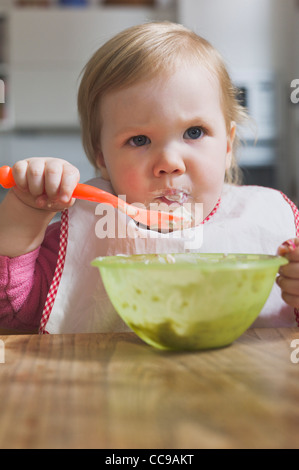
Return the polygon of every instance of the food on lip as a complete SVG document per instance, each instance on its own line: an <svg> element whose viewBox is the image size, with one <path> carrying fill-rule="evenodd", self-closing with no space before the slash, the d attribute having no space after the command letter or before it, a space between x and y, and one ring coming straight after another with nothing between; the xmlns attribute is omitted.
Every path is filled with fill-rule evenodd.
<svg viewBox="0 0 299 470"><path fill-rule="evenodd" d="M189 195L185 190L177 189L166 189L162 191L159 190L152 192L150 199L154 198L154 202L147 201L143 204L139 203L132 203L124 208L120 206L119 210L125 214L134 217L138 212L138 207L140 207L153 212L151 213L158 212L169 213L173 214L174 218L182 220L169 220L167 228L162 229L156 213L148 222L148 227L152 230L158 230L162 232L167 232L186 229L192 227L194 222L194 218L191 212L191 203L187 203L188 208L185 207L185 202L189 199Z"/></svg>
<svg viewBox="0 0 299 470"><path fill-rule="evenodd" d="M162 197L172 202L176 202L180 204L185 203L188 197L186 193L184 192L177 192L179 193L171 194L166 194Z"/></svg>
<svg viewBox="0 0 299 470"><path fill-rule="evenodd" d="M194 220L194 218L191 212L188 211L184 205L181 206L176 208L173 212L174 215L182 217L181 227L180 225L180 227L175 226L178 224L173 224L176 225L172 228L183 229L189 228L191 227Z"/></svg>
<svg viewBox="0 0 299 470"><path fill-rule="evenodd" d="M172 189L166 189L162 191L158 191L156 194L156 198L168 201L177 205L177 207L171 209L173 215L183 218L180 224L174 223L170 223L169 230L181 230L186 229L191 227L194 221L194 217L190 211L190 204L188 204L188 210L184 205L187 201L189 197L189 193L185 190L181 189L170 188ZM164 207L163 209L161 208L158 210L168 210Z"/></svg>
<svg viewBox="0 0 299 470"><path fill-rule="evenodd" d="M172 202L177 202L181 204L187 201L187 200L190 196L189 191L181 188L166 188L166 189L154 191L152 194L153 197L158 199L160 198L164 198Z"/></svg>
<svg viewBox="0 0 299 470"><path fill-rule="evenodd" d="M190 196L186 190L180 189L175 189L173 188L171 189L158 190L151 193L154 198L154 202L149 203L149 210L157 210L163 212L170 212L176 217L183 218L180 222L169 221L169 231L186 229L192 227L194 221L194 217L191 211L191 203L186 203ZM159 227L151 224L151 229L155 230L159 229Z"/></svg>

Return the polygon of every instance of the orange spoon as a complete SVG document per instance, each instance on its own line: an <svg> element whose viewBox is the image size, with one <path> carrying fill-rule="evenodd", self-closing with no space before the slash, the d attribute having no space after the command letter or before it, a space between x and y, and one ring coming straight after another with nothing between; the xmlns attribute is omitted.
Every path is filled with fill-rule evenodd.
<svg viewBox="0 0 299 470"><path fill-rule="evenodd" d="M100 189L86 184L78 183L74 191L72 197L80 199L103 203L107 203L118 209L136 221L144 225L152 228L169 229L181 229L184 225L184 218L167 212L146 210L127 203L118 197ZM0 184L5 188L10 188L16 185L13 177L12 170L9 166L0 167Z"/></svg>

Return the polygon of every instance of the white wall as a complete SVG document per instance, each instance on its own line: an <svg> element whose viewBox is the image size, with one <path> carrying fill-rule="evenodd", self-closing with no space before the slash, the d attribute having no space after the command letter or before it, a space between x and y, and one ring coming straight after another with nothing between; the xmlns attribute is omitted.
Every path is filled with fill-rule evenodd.
<svg viewBox="0 0 299 470"><path fill-rule="evenodd" d="M293 0L193 0L178 0L178 17L180 22L193 29L199 34L207 38L222 54L230 67L278 67L289 61L288 35L289 31L289 12L293 4Z"/></svg>
<svg viewBox="0 0 299 470"><path fill-rule="evenodd" d="M298 2L294 0L178 0L178 20L182 23L207 39L221 52L232 75L239 70L266 70L273 71L277 77L276 109L279 134L279 141L277 145L278 160L277 166L280 188L289 194L293 193L299 181L299 177L295 180L295 165L299 174L298 151L295 147L294 110L290 104L290 83L299 71L299 55L298 51L299 43L299 23Z"/></svg>

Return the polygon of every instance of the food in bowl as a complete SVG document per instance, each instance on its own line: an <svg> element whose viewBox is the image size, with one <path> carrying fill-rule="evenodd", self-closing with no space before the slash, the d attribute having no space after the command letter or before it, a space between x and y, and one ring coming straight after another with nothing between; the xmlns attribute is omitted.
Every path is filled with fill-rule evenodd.
<svg viewBox="0 0 299 470"><path fill-rule="evenodd" d="M178 350L196 350L221 347L229 345L245 332L259 315L270 293L280 266L288 262L285 258L268 255L242 254L208 254L189 253L185 254L154 254L125 256L99 257L91 263L99 269L106 290L115 309L128 326L145 342L159 349Z"/></svg>

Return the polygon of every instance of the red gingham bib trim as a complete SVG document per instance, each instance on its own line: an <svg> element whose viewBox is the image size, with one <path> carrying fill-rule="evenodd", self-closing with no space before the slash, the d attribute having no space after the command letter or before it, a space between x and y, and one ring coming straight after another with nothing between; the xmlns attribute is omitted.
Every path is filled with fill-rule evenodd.
<svg viewBox="0 0 299 470"><path fill-rule="evenodd" d="M67 244L68 236L68 211L67 209L62 212L61 216L60 237L59 251L58 256L57 263L53 278L47 297L44 309L41 318L39 330L39 334L48 334L45 328L52 310L61 278L63 272L65 261Z"/></svg>
<svg viewBox="0 0 299 470"><path fill-rule="evenodd" d="M295 221L296 233L296 237L299 237L299 211L295 204L287 197L284 193L280 192L285 200L287 201L290 206L293 212ZM294 311L295 318L297 323L298 328L299 326L299 309L295 308Z"/></svg>
<svg viewBox="0 0 299 470"><path fill-rule="evenodd" d="M203 221L202 223L204 224L204 223L208 222L217 211L219 207L221 200L221 198L219 198L217 203L216 204L214 208L210 213Z"/></svg>
<svg viewBox="0 0 299 470"><path fill-rule="evenodd" d="M294 215L296 231L296 237L299 237L299 211L295 204L287 197L284 193L280 192L285 200L286 200L292 209Z"/></svg>

